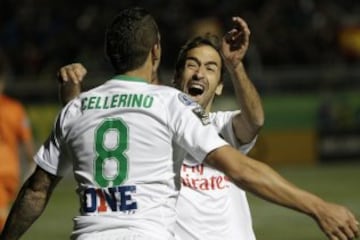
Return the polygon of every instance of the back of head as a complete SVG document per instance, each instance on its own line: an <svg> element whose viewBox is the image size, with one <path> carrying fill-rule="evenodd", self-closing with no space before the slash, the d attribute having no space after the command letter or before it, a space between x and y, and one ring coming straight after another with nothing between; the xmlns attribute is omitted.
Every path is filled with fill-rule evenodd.
<svg viewBox="0 0 360 240"><path fill-rule="evenodd" d="M200 35L193 38L187 41L181 48L176 61L175 68L175 82L180 77L184 69L185 64L187 57L187 53L191 50L198 47L203 46L209 46L216 50L219 54L220 57L222 57L220 47L220 41L217 35L207 33L204 35ZM224 67L222 63L221 74L225 73L224 72Z"/></svg>
<svg viewBox="0 0 360 240"><path fill-rule="evenodd" d="M107 28L105 42L105 51L113 66L117 74L121 74L139 68L144 64L151 49L155 44L159 42L159 33L157 25L153 17L145 9L138 7L134 7L132 8L124 9L118 14Z"/></svg>

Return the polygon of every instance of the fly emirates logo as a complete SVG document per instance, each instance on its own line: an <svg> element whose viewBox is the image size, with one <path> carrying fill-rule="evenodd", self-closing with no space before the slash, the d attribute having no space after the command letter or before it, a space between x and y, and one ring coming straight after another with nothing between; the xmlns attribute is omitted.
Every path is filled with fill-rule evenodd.
<svg viewBox="0 0 360 240"><path fill-rule="evenodd" d="M229 187L229 178L222 173L211 168L204 168L204 165L202 164L194 166L190 166L183 163L181 171L182 186L191 188L195 190L199 190L203 191L210 190L208 191L215 190L221 190Z"/></svg>

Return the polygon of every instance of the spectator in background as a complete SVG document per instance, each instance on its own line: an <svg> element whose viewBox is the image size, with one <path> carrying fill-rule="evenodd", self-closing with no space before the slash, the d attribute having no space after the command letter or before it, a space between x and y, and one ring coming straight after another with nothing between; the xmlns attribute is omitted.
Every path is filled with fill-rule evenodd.
<svg viewBox="0 0 360 240"><path fill-rule="evenodd" d="M356 62L359 58L360 60L360 23L357 22L358 20L354 22L356 23L349 23L341 28L340 29L338 35L340 47L343 54L349 62Z"/></svg>
<svg viewBox="0 0 360 240"><path fill-rule="evenodd" d="M9 206L15 198L20 182L20 166L19 147L21 143L24 145L25 154L31 165L33 164L32 161L34 147L31 130L26 113L21 103L9 97L4 94L5 83L7 76L7 70L6 60L0 52L0 167L0 231L1 231L7 216Z"/></svg>
<svg viewBox="0 0 360 240"><path fill-rule="evenodd" d="M175 0L171 1L157 0L150 1L140 0L136 3L147 7L155 11L155 15L159 17L159 27L165 31L173 31L169 36L163 36L165 58L161 68L171 69L176 55L176 49L190 37L185 35L189 30L189 24L203 18L226 19L234 15L240 15L246 18L254 36L253 46L257 45L257 49L261 63L266 66L324 64L342 63L347 60L359 61L359 57L352 57L354 50L358 52L358 47L348 43L358 42L358 10L360 6L360 1L353 1L339 2L334 0L326 1L303 0L289 1L270 0L266 1L225 1L220 4L216 1L202 0L196 1L184 0L186 1ZM73 9L69 9L66 2L58 0L48 1L41 1L41 7L33 1L18 2L9 0L2 0L0 4L0 44L6 47L6 51L20 81L23 76L29 77L39 74L51 74L62 64L84 59L87 67L98 66L103 71L108 70L97 57L102 51L102 36L97 33L107 24L103 20L113 15L115 10L133 4L131 0L114 1L110 4L104 4L95 1L88 4L84 7L80 2L73 2ZM350 30L345 26L343 21L350 16L355 19ZM89 39L80 48L74 39ZM95 17L104 16L99 20ZM66 34L72 31L72 35Z"/></svg>

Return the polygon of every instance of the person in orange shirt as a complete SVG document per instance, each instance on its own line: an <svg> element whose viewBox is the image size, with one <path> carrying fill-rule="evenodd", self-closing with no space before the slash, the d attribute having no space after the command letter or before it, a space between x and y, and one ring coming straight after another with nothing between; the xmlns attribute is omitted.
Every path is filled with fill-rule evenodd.
<svg viewBox="0 0 360 240"><path fill-rule="evenodd" d="M7 76L5 60L0 54L0 232L1 232L7 216L10 205L15 198L20 184L21 169L19 151L20 151L19 147L23 145L23 149L26 156L29 161L28 168L34 166L33 160L34 148L32 133L26 113L22 104L18 101L9 97L4 94L5 82Z"/></svg>

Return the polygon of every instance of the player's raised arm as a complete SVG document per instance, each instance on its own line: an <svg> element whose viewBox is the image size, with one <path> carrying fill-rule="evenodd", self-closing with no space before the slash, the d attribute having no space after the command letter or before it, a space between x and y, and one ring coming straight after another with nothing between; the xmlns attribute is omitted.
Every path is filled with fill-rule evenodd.
<svg viewBox="0 0 360 240"><path fill-rule="evenodd" d="M80 94L81 90L81 84L84 77L86 76L87 72L86 68L81 64L79 63L74 63L61 67L57 74L58 79L59 83L59 97L62 104L63 105L65 105L71 100Z"/></svg>
<svg viewBox="0 0 360 240"><path fill-rule="evenodd" d="M12 240L19 239L22 234L26 232L29 228L42 213L46 206L51 195L53 190L61 179L61 177L54 176L38 167L37 167L33 174L24 184L19 193L17 198L12 207L5 226L1 235L0 240Z"/></svg>
<svg viewBox="0 0 360 240"><path fill-rule="evenodd" d="M316 220L320 227L330 240L338 239L345 240L352 239L358 236L358 223L353 214L346 208L342 206L327 202L315 195L301 189L297 187L282 177L270 167L263 163L250 158L237 151L233 147L225 146L215 150L208 155L205 161L209 164L227 174L233 181L236 184L243 189L251 192L264 199L275 203L298 211L307 214Z"/></svg>
<svg viewBox="0 0 360 240"><path fill-rule="evenodd" d="M247 74L243 64L243 59L248 49L249 45L250 31L245 21L239 17L233 17L234 27L226 33L222 40L221 51L224 59L224 63L230 75L233 85L238 105L241 109L241 113L237 114L233 119L233 125L236 136L241 143L248 143L253 140L260 130L264 123L264 114L261 100L257 91Z"/></svg>

